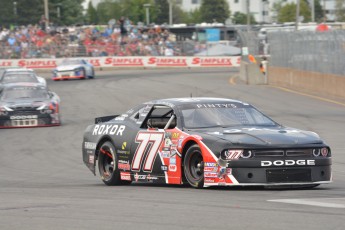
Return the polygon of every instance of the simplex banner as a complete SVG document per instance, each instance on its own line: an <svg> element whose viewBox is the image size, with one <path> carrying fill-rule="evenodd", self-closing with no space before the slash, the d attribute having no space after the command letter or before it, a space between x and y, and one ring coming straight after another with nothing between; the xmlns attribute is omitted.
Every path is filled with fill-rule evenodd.
<svg viewBox="0 0 345 230"><path fill-rule="evenodd" d="M178 68L185 67L183 68L202 67L240 67L241 56L227 56L217 57L213 56L203 57L192 57L176 56L172 57L158 56L147 56L143 57L129 56L125 57L117 56L115 57L96 57L74 58L69 59L82 59L86 60L92 64L96 67L143 67L169 67ZM0 68L9 68L18 67L22 68L43 69L52 69L59 65L65 58L50 59L48 58L44 58L40 59L0 59Z"/></svg>

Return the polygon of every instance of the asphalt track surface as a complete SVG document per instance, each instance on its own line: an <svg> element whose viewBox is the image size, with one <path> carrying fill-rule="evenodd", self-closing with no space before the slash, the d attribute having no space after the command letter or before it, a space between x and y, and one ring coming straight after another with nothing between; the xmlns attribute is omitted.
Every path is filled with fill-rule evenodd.
<svg viewBox="0 0 345 230"><path fill-rule="evenodd" d="M61 96L61 109L63 125L59 127L15 129L0 130L0 230L24 229L28 230L51 229L134 229L138 230L155 229L292 229L324 229L341 230L345 228L345 106L308 97L268 86L250 86L234 81L236 70L222 69L177 69L145 70L131 70L97 71L97 79L54 82L47 80L50 88ZM188 97L192 95L233 98L249 102L279 122L292 127L315 131L331 146L333 157L333 175L334 183L307 190L299 189L294 190L254 188L222 188L194 189L187 186L174 186L142 184L134 184L127 186L107 187L82 164L81 145L83 133L87 125L92 123L97 116L117 114L126 111L136 104L153 99L175 97Z"/></svg>

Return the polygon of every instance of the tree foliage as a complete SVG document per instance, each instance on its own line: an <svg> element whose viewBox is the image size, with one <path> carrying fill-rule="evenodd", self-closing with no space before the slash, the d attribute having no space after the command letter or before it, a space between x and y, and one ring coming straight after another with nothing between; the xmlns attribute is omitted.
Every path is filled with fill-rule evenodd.
<svg viewBox="0 0 345 230"><path fill-rule="evenodd" d="M298 6L294 3L289 3L283 6L282 6L278 14L278 22L282 23L285 22L294 22L296 19L296 6ZM300 2L300 16L303 16L303 22L310 22L311 18L311 13L307 0L303 0L301 1Z"/></svg>
<svg viewBox="0 0 345 230"><path fill-rule="evenodd" d="M7 0L1 2L0 15L0 24L7 26L14 24L20 25L37 24L44 13L44 0L21 0L11 1ZM85 0L49 0L49 6L48 4L50 22L55 24L72 25L70 24L83 23L84 20L82 2ZM60 19L58 16L58 7L60 10ZM13 3L16 2L16 5Z"/></svg>
<svg viewBox="0 0 345 230"><path fill-rule="evenodd" d="M247 14L246 14L239 12L235 12L235 14L233 16L232 20L233 24L247 24ZM250 15L250 24L257 24L257 23L253 15Z"/></svg>
<svg viewBox="0 0 345 230"><path fill-rule="evenodd" d="M336 0L336 20L340 22L344 22L345 20L345 0Z"/></svg>
<svg viewBox="0 0 345 230"><path fill-rule="evenodd" d="M229 18L230 14L229 6L226 0L203 0L200 8L200 12L202 20L205 22L211 23L215 21L218 22L223 23Z"/></svg>

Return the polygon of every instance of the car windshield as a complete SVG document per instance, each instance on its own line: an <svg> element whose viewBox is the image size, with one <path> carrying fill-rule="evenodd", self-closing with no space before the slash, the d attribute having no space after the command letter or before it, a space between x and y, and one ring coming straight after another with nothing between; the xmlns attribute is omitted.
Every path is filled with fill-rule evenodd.
<svg viewBox="0 0 345 230"><path fill-rule="evenodd" d="M66 59L62 61L61 65L79 65L84 64L82 60L76 59Z"/></svg>
<svg viewBox="0 0 345 230"><path fill-rule="evenodd" d="M49 97L48 91L43 89L31 87L24 87L22 88L15 88L4 90L1 96L2 101L3 100L22 99L28 98L41 99L48 99Z"/></svg>
<svg viewBox="0 0 345 230"><path fill-rule="evenodd" d="M249 105L242 106L244 104L230 104L233 106L227 107L206 107L186 108L181 110L183 115L184 125L187 128L203 128L220 127L243 126L273 126L277 124L274 121L264 115L253 107ZM222 105L220 104L213 104L216 105Z"/></svg>
<svg viewBox="0 0 345 230"><path fill-rule="evenodd" d="M9 74L5 74L2 80L2 83L6 84L9 83L26 82L29 82L38 83L38 81L34 74L28 73L7 73Z"/></svg>

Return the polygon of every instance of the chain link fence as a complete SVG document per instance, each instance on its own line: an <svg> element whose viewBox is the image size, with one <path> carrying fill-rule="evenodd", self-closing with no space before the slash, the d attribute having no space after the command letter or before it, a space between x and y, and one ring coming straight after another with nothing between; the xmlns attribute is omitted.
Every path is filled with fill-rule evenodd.
<svg viewBox="0 0 345 230"><path fill-rule="evenodd" d="M319 32L300 31L298 32L276 32L268 34L268 39L270 46L270 66L284 67L302 70L328 74L345 75L345 30L333 30L335 31Z"/></svg>

